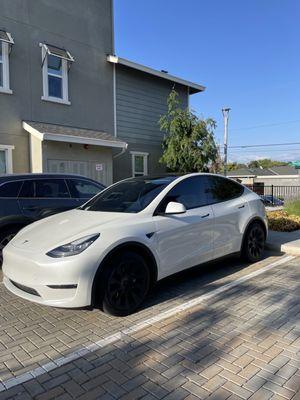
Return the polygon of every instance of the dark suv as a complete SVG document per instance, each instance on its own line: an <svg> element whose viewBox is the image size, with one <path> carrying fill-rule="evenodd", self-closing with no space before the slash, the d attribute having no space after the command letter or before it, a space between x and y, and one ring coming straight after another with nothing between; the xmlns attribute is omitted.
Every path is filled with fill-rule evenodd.
<svg viewBox="0 0 300 400"><path fill-rule="evenodd" d="M2 264L2 249L17 232L25 226L35 221L50 215L78 207L99 192L103 190L105 186L95 181L81 176L60 174L26 174L24 175L10 175L0 176L0 267Z"/></svg>

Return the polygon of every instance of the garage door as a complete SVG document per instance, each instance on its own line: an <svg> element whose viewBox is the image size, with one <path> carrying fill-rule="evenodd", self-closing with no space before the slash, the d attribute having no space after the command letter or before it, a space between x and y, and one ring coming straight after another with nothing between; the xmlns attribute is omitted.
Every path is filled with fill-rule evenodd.
<svg viewBox="0 0 300 400"><path fill-rule="evenodd" d="M107 164L96 161L82 161L60 160L48 159L47 168L49 173L66 173L77 174L91 178L104 184L105 186L110 184L109 170Z"/></svg>

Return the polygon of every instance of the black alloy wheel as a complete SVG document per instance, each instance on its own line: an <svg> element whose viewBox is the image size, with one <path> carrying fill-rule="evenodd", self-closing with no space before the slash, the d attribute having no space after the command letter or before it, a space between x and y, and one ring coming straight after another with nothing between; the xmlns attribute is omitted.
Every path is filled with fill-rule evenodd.
<svg viewBox="0 0 300 400"><path fill-rule="evenodd" d="M243 248L243 252L245 257L247 261L252 262L256 262L262 259L264 251L265 243L265 233L263 228L260 223L254 222L256 223L251 224L247 231L244 242Z"/></svg>
<svg viewBox="0 0 300 400"><path fill-rule="evenodd" d="M148 265L142 256L136 253L129 251L125 251L113 257L113 258L108 264L105 269L104 292L102 307L106 313L117 316L125 316L133 313L143 302L149 290L150 284L150 273Z"/></svg>

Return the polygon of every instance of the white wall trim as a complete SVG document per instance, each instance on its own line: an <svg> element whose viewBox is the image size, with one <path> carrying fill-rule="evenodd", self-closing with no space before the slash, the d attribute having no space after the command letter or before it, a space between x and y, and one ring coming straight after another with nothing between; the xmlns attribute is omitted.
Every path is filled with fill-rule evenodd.
<svg viewBox="0 0 300 400"><path fill-rule="evenodd" d="M48 75L48 54L45 48L41 42L40 44L42 51L42 61L44 60L42 67L43 94L41 98L42 100L61 104L70 105L68 89L68 62L65 58L61 58L62 66L62 77L61 75L62 83L62 98L60 98L49 96Z"/></svg>
<svg viewBox="0 0 300 400"><path fill-rule="evenodd" d="M49 96L43 96L42 95L41 100L55 103L66 105L71 105L71 102L70 101L57 98Z"/></svg>
<svg viewBox="0 0 300 400"><path fill-rule="evenodd" d="M130 151L130 154L136 155L147 156L150 154L147 152L134 151Z"/></svg>
<svg viewBox="0 0 300 400"><path fill-rule="evenodd" d="M123 142L112 141L99 139L95 139L83 137L66 135L60 135L48 133L43 133L43 140L56 141L66 142L70 143L87 144L106 147L122 148L127 147L127 143Z"/></svg>
<svg viewBox="0 0 300 400"><path fill-rule="evenodd" d="M0 143L0 149L1 151L5 151L5 157L6 169L6 173L13 173L13 167L12 156L12 152L15 148L15 146L11 145L1 145Z"/></svg>
<svg viewBox="0 0 300 400"><path fill-rule="evenodd" d="M205 86L189 81L180 78L154 69L137 63L131 61L123 58L118 57L114 55L107 55L107 61L111 63L118 64L137 70L144 72L157 77L189 87L191 89L190 94L204 91L206 89Z"/></svg>
<svg viewBox="0 0 300 400"><path fill-rule="evenodd" d="M84 144L100 146L105 147L118 148L127 149L127 143L120 141L116 141L97 139L75 136L59 134L53 134L45 132L41 132L34 128L27 122L23 121L23 128L28 132L42 141L48 140L49 141L55 141L71 143Z"/></svg>
<svg viewBox="0 0 300 400"><path fill-rule="evenodd" d="M148 175L148 159L149 153L145 152L134 151L130 151L131 157L132 173L132 177L135 177L136 175L141 173L139 171L135 171L135 156L142 156L143 158L143 175Z"/></svg>
<svg viewBox="0 0 300 400"><path fill-rule="evenodd" d="M44 140L44 136L43 133L40 132L34 128L29 124L24 121L23 122L23 126L24 130L25 130L34 136L42 141Z"/></svg>
<svg viewBox="0 0 300 400"><path fill-rule="evenodd" d="M10 88L10 80L9 61L9 43L2 41L0 41L0 46L2 46L2 62L1 62L3 69L3 86L0 87L0 92L6 94L11 94L13 93L11 89Z"/></svg>

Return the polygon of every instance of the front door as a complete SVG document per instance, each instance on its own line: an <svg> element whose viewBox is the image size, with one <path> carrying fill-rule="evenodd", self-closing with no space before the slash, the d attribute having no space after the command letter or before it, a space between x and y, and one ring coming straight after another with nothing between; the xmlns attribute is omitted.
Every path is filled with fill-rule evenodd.
<svg viewBox="0 0 300 400"><path fill-rule="evenodd" d="M186 179L178 183L166 196L159 206L155 216L157 249L160 262L160 278L190 267L212 260L213 254L212 238L213 216L212 207L207 204L205 189L205 177L199 176L194 176ZM175 201L184 204L187 210L185 214L171 215L162 215L169 201Z"/></svg>

